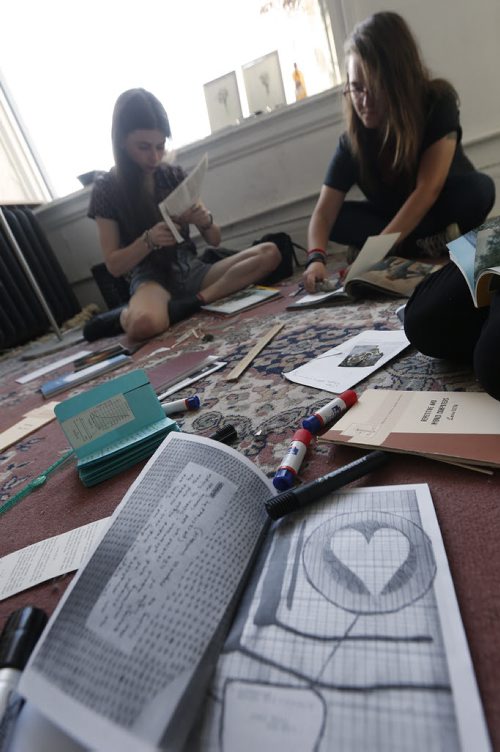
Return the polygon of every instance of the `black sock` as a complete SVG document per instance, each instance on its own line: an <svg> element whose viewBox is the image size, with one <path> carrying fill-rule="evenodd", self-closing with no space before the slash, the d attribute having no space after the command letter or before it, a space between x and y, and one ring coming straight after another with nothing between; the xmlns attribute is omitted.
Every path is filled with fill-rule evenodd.
<svg viewBox="0 0 500 752"><path fill-rule="evenodd" d="M191 315L199 311L203 302L195 295L189 297L170 300L168 303L168 312L170 324L174 324L189 317Z"/></svg>

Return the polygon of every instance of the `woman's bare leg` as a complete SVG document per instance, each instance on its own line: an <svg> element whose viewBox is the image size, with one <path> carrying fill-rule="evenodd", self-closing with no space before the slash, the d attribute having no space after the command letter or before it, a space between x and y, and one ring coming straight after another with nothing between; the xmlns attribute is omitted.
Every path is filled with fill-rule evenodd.
<svg viewBox="0 0 500 752"><path fill-rule="evenodd" d="M274 270L279 264L281 260L281 254L278 248L273 242L259 244L219 261L212 265L204 278L201 290L203 298L206 303L211 303L258 281Z"/></svg>
<svg viewBox="0 0 500 752"><path fill-rule="evenodd" d="M160 285L155 282L143 282L129 300L126 308L121 313L120 322L124 330L131 339L138 341L147 339L163 332L169 328L168 303L171 297L170 293Z"/></svg>

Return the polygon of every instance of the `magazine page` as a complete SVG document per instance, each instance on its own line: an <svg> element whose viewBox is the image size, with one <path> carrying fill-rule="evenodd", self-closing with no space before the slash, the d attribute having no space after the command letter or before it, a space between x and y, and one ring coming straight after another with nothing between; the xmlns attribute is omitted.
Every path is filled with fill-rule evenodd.
<svg viewBox="0 0 500 752"><path fill-rule="evenodd" d="M263 502L276 492L271 482L247 457L219 443L188 434L172 433L166 438L117 507L106 533L84 568L79 571L53 615L24 672L19 690L49 719L92 750L134 752L165 747L171 750L180 749L190 728L186 718L195 713L209 681L216 654L222 645L234 601L269 523Z"/></svg>
<svg viewBox="0 0 500 752"><path fill-rule="evenodd" d="M474 229L455 240L447 244L451 260L458 266L466 281L475 305L478 307L489 304L491 274L500 274L500 217L493 217L478 228Z"/></svg>
<svg viewBox="0 0 500 752"><path fill-rule="evenodd" d="M440 265L394 256L389 256L376 263L348 283L347 288L350 295L354 297L358 297L366 293L367 286L376 290L400 297L410 297L416 286L429 274L439 269Z"/></svg>
<svg viewBox="0 0 500 752"><path fill-rule="evenodd" d="M350 281L357 278L375 264L382 260L393 246L400 234L400 233L383 234L368 238L350 268L344 280L344 285L347 286Z"/></svg>

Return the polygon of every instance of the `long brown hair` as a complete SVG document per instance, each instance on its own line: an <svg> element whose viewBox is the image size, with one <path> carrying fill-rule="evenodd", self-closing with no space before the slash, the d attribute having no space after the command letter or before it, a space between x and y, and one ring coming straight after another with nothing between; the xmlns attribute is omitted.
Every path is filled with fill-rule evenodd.
<svg viewBox="0 0 500 752"><path fill-rule="evenodd" d="M380 140L380 150L391 154L389 167L394 176L401 177L410 189L414 185L419 152L425 123L426 103L430 93L446 91L454 95L458 103L458 96L450 83L442 79L432 79L424 63L417 43L405 20L395 12L379 12L369 17L355 27L344 46L346 59L353 55L357 56L367 86L373 96L381 98L386 115ZM366 131L355 111L350 97L345 96L347 128L354 154L359 163L362 177L369 183L370 179L364 151Z"/></svg>
<svg viewBox="0 0 500 752"><path fill-rule="evenodd" d="M126 90L118 97L113 111L111 135L115 166L121 201L118 210L120 223L131 238L136 237L162 219L153 198L145 189L144 175L140 169L130 158L122 145L127 135L136 130L159 130L167 139L172 135L167 114L162 104L153 94L141 88Z"/></svg>

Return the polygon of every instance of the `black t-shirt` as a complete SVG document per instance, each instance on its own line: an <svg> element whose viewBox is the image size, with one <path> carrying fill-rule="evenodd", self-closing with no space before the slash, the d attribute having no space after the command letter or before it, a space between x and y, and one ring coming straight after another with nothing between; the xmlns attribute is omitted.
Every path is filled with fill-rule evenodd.
<svg viewBox="0 0 500 752"><path fill-rule="evenodd" d="M340 137L338 145L328 168L324 183L327 186L346 193L355 185L359 186L367 199L377 204L399 204L407 198L411 190L404 182L396 180L390 182L383 178L377 158L378 154L377 132L366 129L366 156L371 176L370 184L361 178L358 163L352 153L349 136L346 132ZM457 103L453 91L436 94L429 94L426 121L418 157L431 145L451 132L458 134L454 157L449 171L449 176L466 173L474 170L473 166L464 154L461 143L462 134Z"/></svg>
<svg viewBox="0 0 500 752"><path fill-rule="evenodd" d="M131 236L120 220L120 216L123 216L123 209L121 209L122 199L115 171L111 170L98 178L94 185L91 196L87 216L93 219L99 217L116 221L119 228L121 246L125 247L129 245L136 239L138 235ZM154 200L158 204L178 186L187 175L179 165L162 164L154 171ZM189 239L189 227L186 225L181 227L181 234L185 239ZM150 228L144 226L143 231Z"/></svg>

